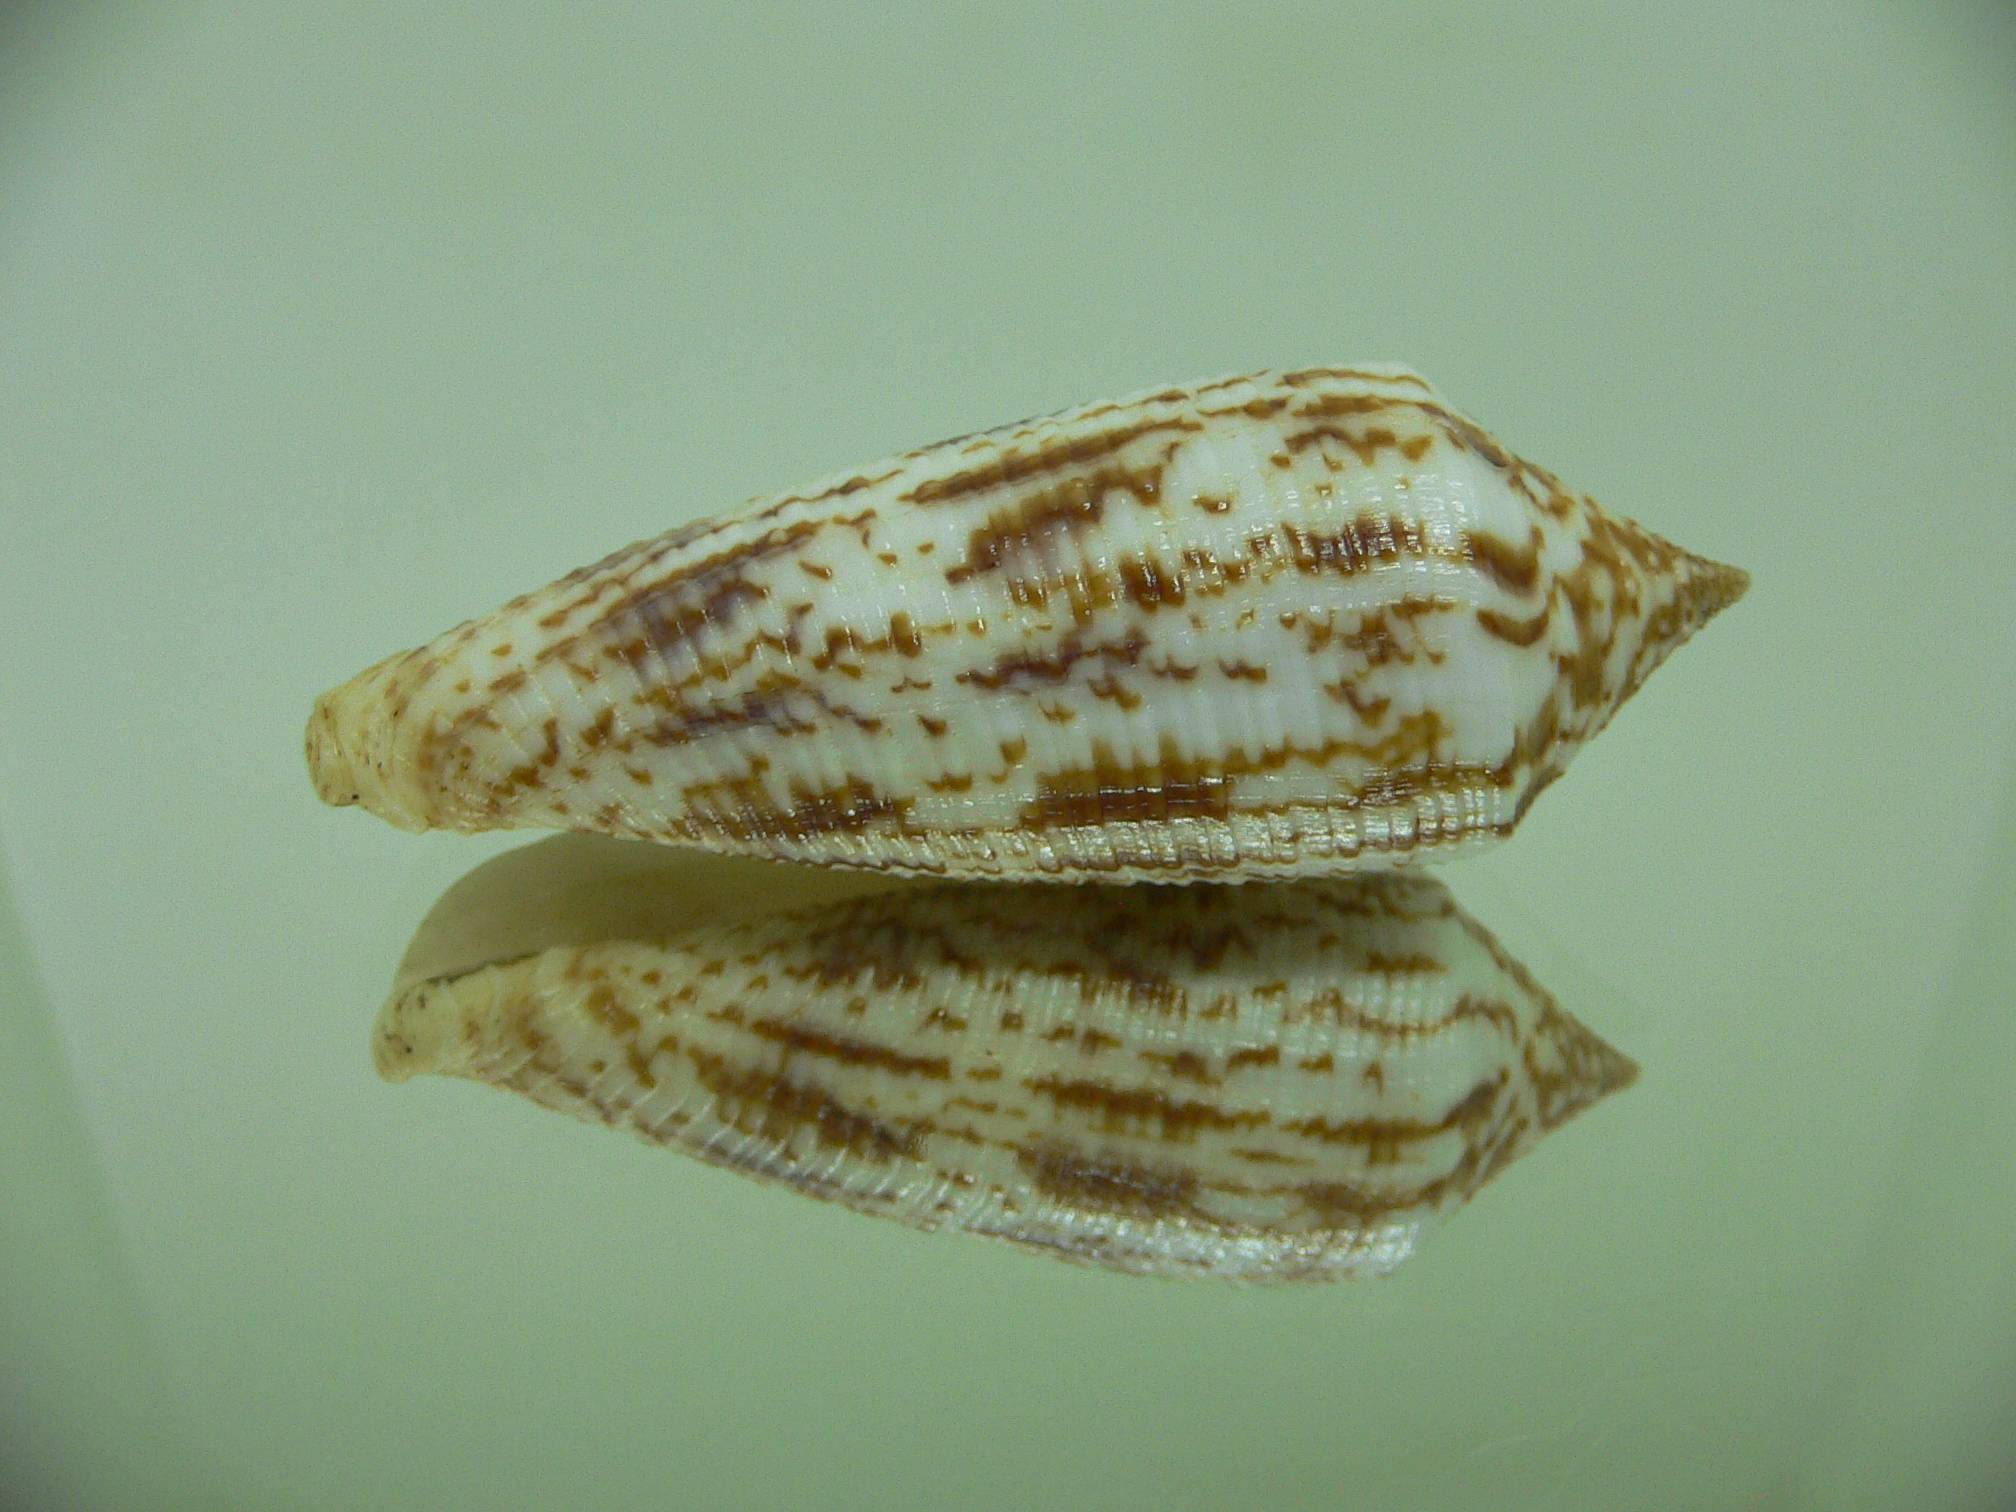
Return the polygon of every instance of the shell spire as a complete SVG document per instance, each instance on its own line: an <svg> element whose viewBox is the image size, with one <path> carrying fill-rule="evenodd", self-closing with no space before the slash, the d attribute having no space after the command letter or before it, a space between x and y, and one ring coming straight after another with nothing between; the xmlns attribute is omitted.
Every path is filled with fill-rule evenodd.
<svg viewBox="0 0 2016 1512"><path fill-rule="evenodd" d="M1529 804L1671 650L1748 586L1745 573L1695 557L1578 495L1505 449L1404 367L1364 367L1261 374L1157 390L930 446L640 543L366 672L319 700L308 733L309 764L324 801L359 804L406 829L573 829L835 865L944 876L1121 881L1305 876L1451 856L1509 835Z"/></svg>

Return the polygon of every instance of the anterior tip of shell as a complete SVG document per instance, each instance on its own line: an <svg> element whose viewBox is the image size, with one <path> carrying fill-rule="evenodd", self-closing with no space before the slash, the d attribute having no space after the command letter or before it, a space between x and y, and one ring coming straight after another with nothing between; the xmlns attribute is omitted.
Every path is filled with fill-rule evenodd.
<svg viewBox="0 0 2016 1512"><path fill-rule="evenodd" d="M468 1000L471 983L465 982L422 982L394 995L381 1010L371 1035L371 1053L375 1069L384 1081L397 1084L423 1074L459 1074L463 1039L458 1016Z"/></svg>
<svg viewBox="0 0 2016 1512"><path fill-rule="evenodd" d="M402 829L418 832L434 827L409 771L410 762L399 747L404 730L397 716L397 680L411 654L403 654L371 668L317 699L305 732L306 761L318 796L330 806L360 806Z"/></svg>
<svg viewBox="0 0 2016 1512"><path fill-rule="evenodd" d="M306 758L318 796L330 806L350 806L359 802L361 795L359 779L337 733L338 718L333 705L335 694L328 694L317 700L306 730Z"/></svg>

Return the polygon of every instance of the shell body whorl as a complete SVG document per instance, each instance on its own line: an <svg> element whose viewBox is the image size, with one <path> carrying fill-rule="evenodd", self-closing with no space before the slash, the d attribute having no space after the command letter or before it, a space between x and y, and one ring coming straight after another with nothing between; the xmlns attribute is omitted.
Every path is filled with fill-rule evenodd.
<svg viewBox="0 0 2016 1512"><path fill-rule="evenodd" d="M1670 650L1744 590L1744 574L1690 555L1564 489L1552 475L1513 456L1404 368L1261 374L1156 391L942 443L640 543L361 675L317 704L309 760L325 800L360 803L405 828L568 828L779 858L952 877L1137 880L1306 876L1450 855L1499 838Z"/></svg>

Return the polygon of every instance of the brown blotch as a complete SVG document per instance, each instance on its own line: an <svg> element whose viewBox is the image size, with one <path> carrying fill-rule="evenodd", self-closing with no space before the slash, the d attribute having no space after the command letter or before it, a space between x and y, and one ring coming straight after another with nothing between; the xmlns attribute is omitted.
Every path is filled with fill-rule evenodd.
<svg viewBox="0 0 2016 1512"><path fill-rule="evenodd" d="M759 787L747 804L731 810L724 805L707 810L694 805L694 820L703 829L738 839L785 837L796 838L829 833L861 833L887 820L904 821L912 805L911 798L894 799L882 796L861 779L851 777L837 786L816 789L795 781L791 786L791 806L787 809L771 803Z"/></svg>
<svg viewBox="0 0 2016 1512"><path fill-rule="evenodd" d="M1165 822L1172 819L1196 817L1223 820L1230 814L1230 782L1222 772L1181 756L1173 736L1163 736L1158 763L1120 764L1104 742L1095 742L1093 765L1040 774L1035 799L1023 808L1017 820L1024 829L1095 826L1111 822Z"/></svg>
<svg viewBox="0 0 2016 1512"><path fill-rule="evenodd" d="M1296 1188L1296 1195L1322 1228L1336 1230L1361 1229L1399 1210L1415 1205L1419 1198L1415 1192L1396 1194L1344 1183L1312 1182Z"/></svg>
<svg viewBox="0 0 2016 1512"><path fill-rule="evenodd" d="M1346 394L1331 393L1319 396L1299 406L1295 412L1297 418L1318 419L1381 413L1409 402L1389 396L1361 393Z"/></svg>
<svg viewBox="0 0 2016 1512"><path fill-rule="evenodd" d="M1438 555L1419 522L1390 515L1361 515L1332 534L1302 530L1290 522L1280 526L1296 569L1305 574L1336 573L1350 575L1399 562L1405 558Z"/></svg>
<svg viewBox="0 0 2016 1512"><path fill-rule="evenodd" d="M1141 1060L1159 1066L1172 1078L1206 1086L1220 1086L1220 1079L1212 1073L1208 1061L1196 1052L1185 1050L1172 1053L1145 1051L1138 1053Z"/></svg>
<svg viewBox="0 0 2016 1512"><path fill-rule="evenodd" d="M1474 453L1496 468L1508 470L1522 466L1521 460L1504 448L1495 438L1467 418L1433 404L1423 404L1420 409L1442 427L1447 435L1459 446Z"/></svg>
<svg viewBox="0 0 2016 1512"><path fill-rule="evenodd" d="M583 751L590 751L615 743L614 733L616 714L614 707L607 707L593 721L578 732L576 738ZM629 749L627 741L621 749Z"/></svg>
<svg viewBox="0 0 2016 1512"><path fill-rule="evenodd" d="M985 522L970 534L965 561L946 570L945 581L954 586L980 575L998 572L1011 560L1032 560L1047 573L1058 543L1094 527L1101 520L1108 491L1121 488L1151 503L1158 494L1160 469L1144 472L1112 468L1070 478L992 511Z"/></svg>
<svg viewBox="0 0 2016 1512"><path fill-rule="evenodd" d="M1440 973L1446 969L1443 963L1430 956L1421 953L1388 956L1372 950L1366 955L1365 970L1390 975Z"/></svg>
<svg viewBox="0 0 2016 1512"><path fill-rule="evenodd" d="M922 1159L922 1140L931 1127L927 1121L899 1124L885 1123L845 1105L821 1088L790 1081L782 1075L736 1066L725 1058L691 1048L686 1052L701 1085L714 1096L717 1116L737 1130L786 1148L799 1135L809 1135L818 1149L838 1149L861 1161L883 1164L898 1158Z"/></svg>
<svg viewBox="0 0 2016 1512"><path fill-rule="evenodd" d="M1408 596L1360 614L1342 631L1327 623L1307 623L1307 649L1313 653L1335 641L1364 660L1368 670L1395 662L1410 666L1420 659L1438 665L1447 653L1431 644L1419 622L1424 618L1454 611L1461 606L1456 598ZM1337 685L1325 685L1336 696L1350 697L1340 689L1352 686L1347 678ZM1371 708L1354 703L1354 708Z"/></svg>
<svg viewBox="0 0 2016 1512"><path fill-rule="evenodd" d="M1170 1142L1192 1142L1199 1131L1248 1129L1267 1126L1272 1116L1264 1110L1229 1110L1205 1101L1177 1101L1151 1089L1117 1087L1105 1082L1049 1076L1024 1081L1029 1091L1048 1098L1057 1108L1093 1115L1101 1132L1157 1137Z"/></svg>
<svg viewBox="0 0 2016 1512"><path fill-rule="evenodd" d="M1029 451L1011 452L984 466L921 484L903 497L914 503L926 505L954 500L974 493L1020 482L1030 477L1096 462L1117 452L1140 437L1161 431L1193 431L1200 428L1197 421L1178 418L1143 421L1111 430L1063 440Z"/></svg>
<svg viewBox="0 0 2016 1512"><path fill-rule="evenodd" d="M1144 1166L1111 1157L1093 1157L1067 1146L1046 1143L1017 1149L1016 1160L1040 1192L1070 1207L1156 1220L1176 1218L1211 1221L1196 1205L1200 1177L1192 1171Z"/></svg>
<svg viewBox="0 0 2016 1512"><path fill-rule="evenodd" d="M1138 607L1151 612L1164 605L1181 605L1188 595L1183 573L1170 571L1151 559L1126 558L1118 566L1121 589L1127 600Z"/></svg>
<svg viewBox="0 0 2016 1512"><path fill-rule="evenodd" d="M1121 641L1089 643L1075 631L1065 637L1050 656L1025 652L1001 658L989 668L964 671L957 675L957 681L992 691L1015 684L1059 684L1067 679L1078 662L1092 657L1109 666L1134 666L1150 642L1139 626L1133 626Z"/></svg>
<svg viewBox="0 0 2016 1512"><path fill-rule="evenodd" d="M635 1037L641 1028L641 1021L635 1013L623 1005L613 987L604 980L595 983L582 1000L583 1010L614 1038L627 1041Z"/></svg>
<svg viewBox="0 0 2016 1512"><path fill-rule="evenodd" d="M790 1051L812 1055L850 1066L867 1066L899 1076L920 1076L934 1080L945 1080L949 1075L949 1060L943 1056L909 1056L886 1046L829 1033L791 1022L760 1018L747 1024L748 1033L785 1047Z"/></svg>
<svg viewBox="0 0 2016 1512"><path fill-rule="evenodd" d="M1535 643L1547 630L1552 607L1542 609L1538 615L1526 620L1515 619L1488 608L1479 609L1476 614L1479 625L1487 633L1516 647L1527 647Z"/></svg>
<svg viewBox="0 0 2016 1512"><path fill-rule="evenodd" d="M1539 554L1542 538L1536 526L1526 546L1516 547L1498 537L1483 531L1469 531L1463 539L1463 555L1501 587L1519 593L1530 592L1537 583L1539 571Z"/></svg>
<svg viewBox="0 0 2016 1512"><path fill-rule="evenodd" d="M1289 387L1302 388L1329 381L1407 384L1426 390L1431 388L1425 381L1410 373L1379 373L1347 367L1339 368L1318 368L1281 373L1280 381Z"/></svg>
<svg viewBox="0 0 2016 1512"><path fill-rule="evenodd" d="M1360 697L1354 682L1349 679L1343 679L1336 683L1323 685L1324 691L1331 696L1346 702L1356 715L1368 725L1378 725L1391 705L1391 698L1385 695L1369 699Z"/></svg>
<svg viewBox="0 0 2016 1512"><path fill-rule="evenodd" d="M1095 698L1114 702L1124 711L1130 711L1140 706L1144 700L1112 675L1108 675L1093 679L1087 683L1087 689Z"/></svg>
<svg viewBox="0 0 2016 1512"><path fill-rule="evenodd" d="M1254 1163L1286 1165L1309 1165L1315 1163L1307 1158L1284 1155L1270 1150L1245 1147L1230 1147L1228 1153L1237 1158Z"/></svg>
<svg viewBox="0 0 2016 1512"><path fill-rule="evenodd" d="M1502 1068L1482 1080L1433 1123L1408 1118L1328 1120L1312 1117L1282 1124L1283 1130L1324 1144L1344 1144L1362 1147L1370 1163L1387 1164L1399 1161L1404 1147L1458 1129L1471 1130L1488 1120L1511 1074Z"/></svg>

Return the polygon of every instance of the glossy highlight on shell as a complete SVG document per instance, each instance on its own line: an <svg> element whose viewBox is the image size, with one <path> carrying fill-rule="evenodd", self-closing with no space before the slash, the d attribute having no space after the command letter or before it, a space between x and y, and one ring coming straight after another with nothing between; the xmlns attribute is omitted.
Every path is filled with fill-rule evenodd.
<svg viewBox="0 0 2016 1512"><path fill-rule="evenodd" d="M584 837L548 842L481 868L425 925L373 1036L378 1069L395 1082L425 1071L471 1078L759 1178L923 1229L970 1231L1078 1262L1138 1273L1282 1282L1385 1274L1411 1254L1419 1236L1560 1123L1635 1078L1636 1066L1569 1017L1432 878L1407 872L1256 886L1061 888L938 883L833 893L833 877L770 864L631 846L616 873ZM531 903L501 907L479 884L500 867L531 874ZM455 915L504 920L473 939ZM553 881L584 846L589 865Z"/></svg>
<svg viewBox="0 0 2016 1512"><path fill-rule="evenodd" d="M1746 575L1686 553L1515 457L1404 367L1273 372L1163 389L944 442L639 543L363 674L319 701L307 737L317 791L411 829L557 828L696 845L718 851L935 876L1129 881L1311 876L1453 855L1508 835L1531 803L1675 646L1745 590Z"/></svg>

